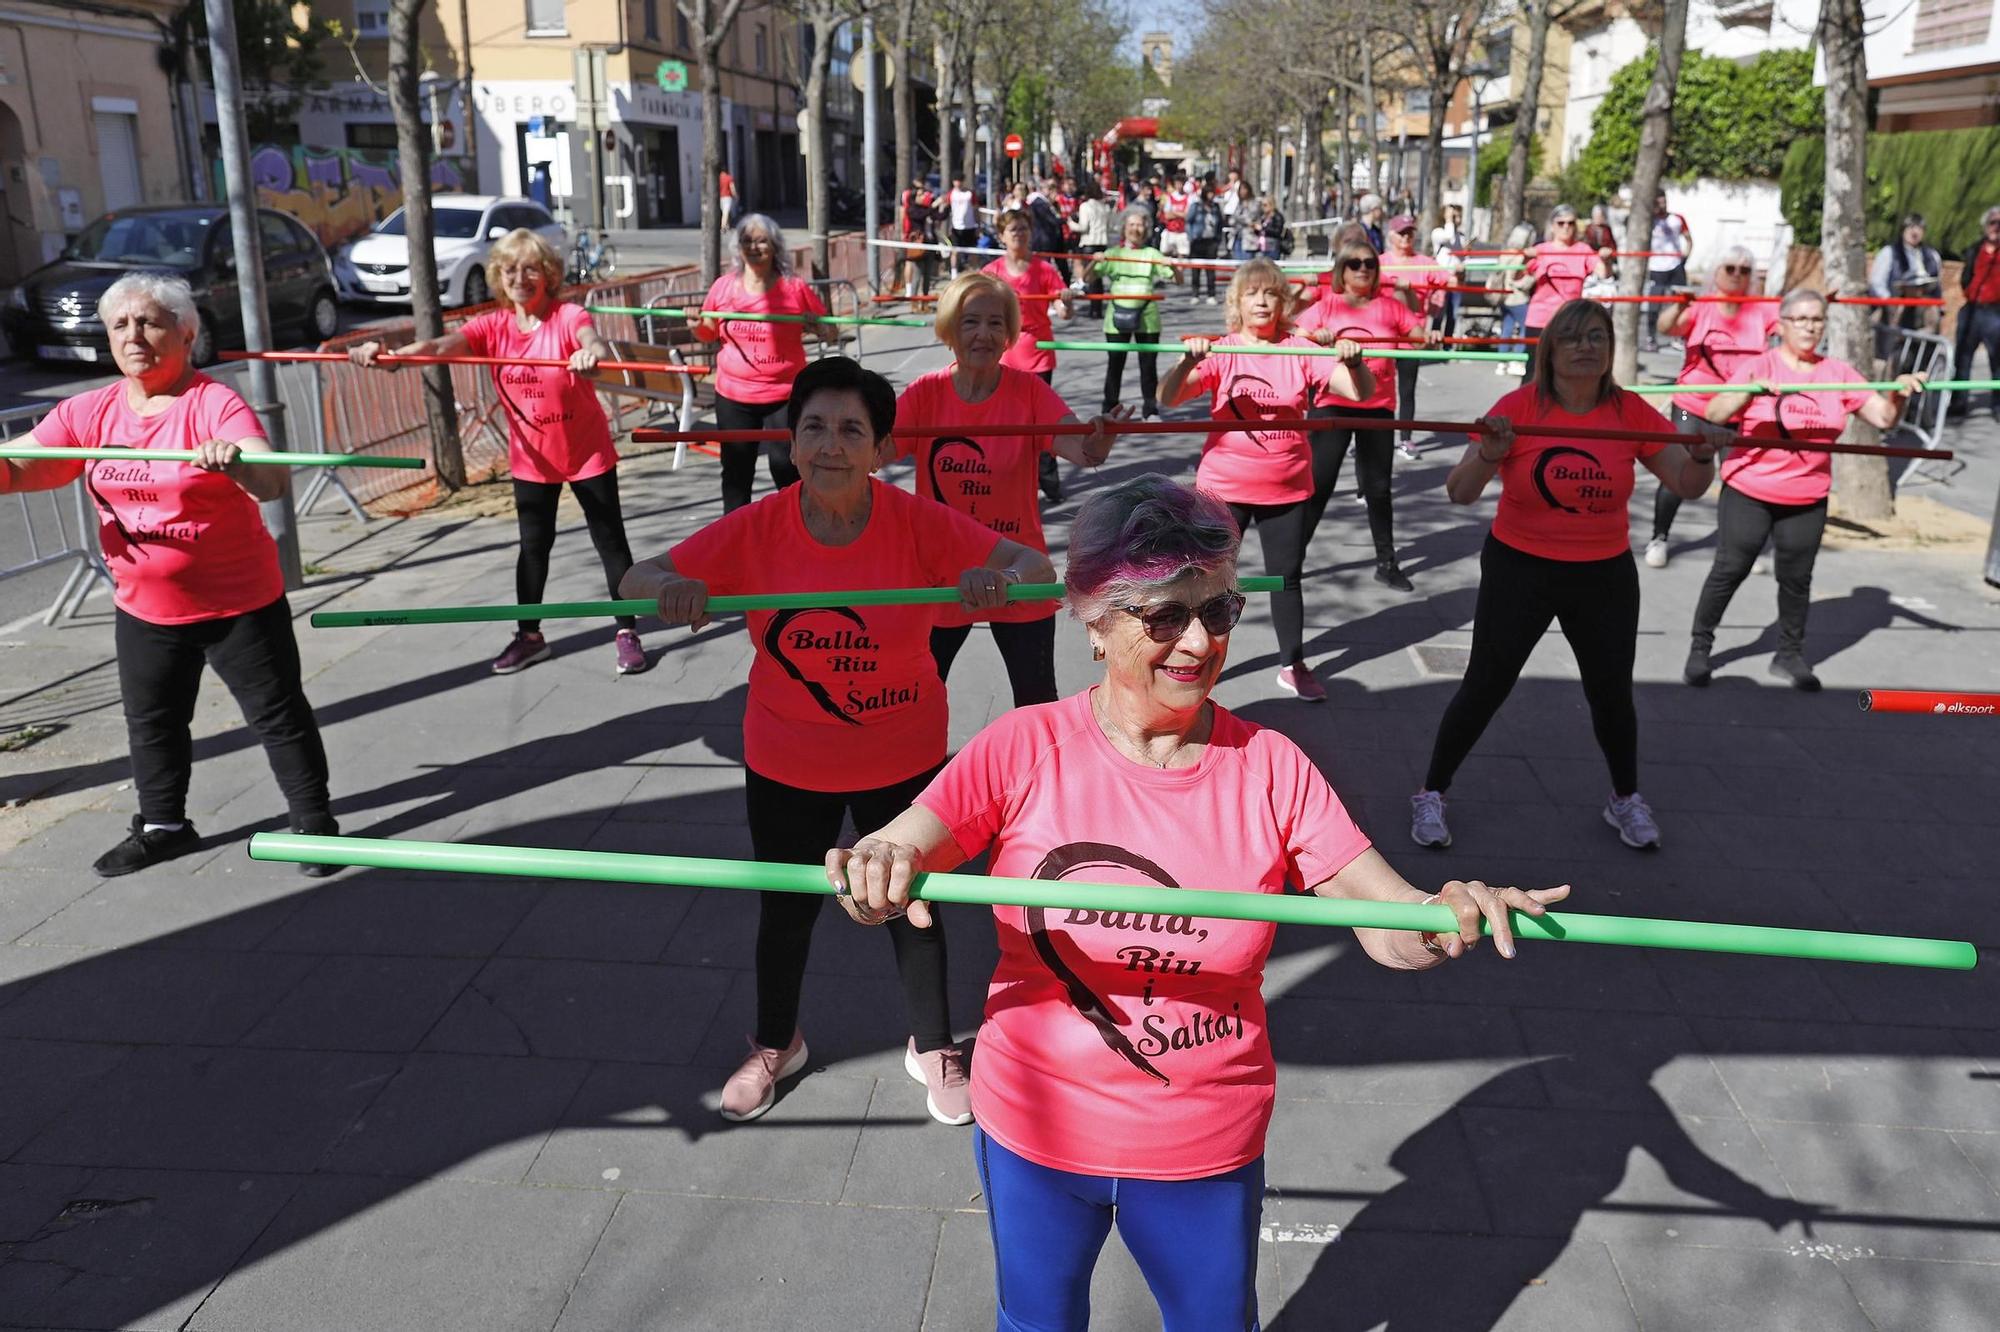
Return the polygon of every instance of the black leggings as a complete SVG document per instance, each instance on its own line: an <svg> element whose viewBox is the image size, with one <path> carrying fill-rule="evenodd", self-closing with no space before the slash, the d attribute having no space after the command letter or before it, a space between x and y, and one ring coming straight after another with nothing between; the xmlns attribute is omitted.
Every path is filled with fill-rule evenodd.
<svg viewBox="0 0 2000 1332"><path fill-rule="evenodd" d="M1463 681L1442 716L1425 782L1426 789L1443 792L1507 696L1551 621L1557 622L1575 654L1596 738L1607 760L1614 794L1623 797L1637 791L1637 716L1632 692L1640 600L1636 567L1629 552L1603 560L1571 562L1533 556L1503 544L1489 533L1483 546L1470 659Z"/></svg>
<svg viewBox="0 0 2000 1332"><path fill-rule="evenodd" d="M839 793L811 791L783 784L746 769L746 805L753 852L758 861L821 865L827 850L838 843L844 815L851 813L859 834L873 833L906 810L941 767L941 763L913 777L883 788ZM824 895L762 892L756 949L757 1043L774 1049L787 1047L799 1025L800 996L815 923L825 900ZM919 1052L938 1049L952 1043L948 1001L945 939L937 907L932 908L933 926L920 930L900 918L887 925L902 984L907 1017Z"/></svg>
<svg viewBox="0 0 2000 1332"><path fill-rule="evenodd" d="M751 503L757 459L761 452L767 459L773 489L782 489L801 479L790 459L789 441L721 443L722 495L725 514ZM742 403L717 394L715 401L716 426L720 430L785 429L787 400L758 404Z"/></svg>
<svg viewBox="0 0 2000 1332"><path fill-rule="evenodd" d="M1281 665L1290 665L1304 661L1303 642L1304 617L1302 587L1303 563L1311 532L1309 517L1310 499L1277 505L1249 505L1232 503L1228 506L1240 529L1246 533L1254 520L1263 550L1266 575L1282 577L1282 588L1271 596L1271 611Z"/></svg>
<svg viewBox="0 0 2000 1332"><path fill-rule="evenodd" d="M993 639L1007 670L1016 708L1055 701L1058 696L1053 655L1056 617L1052 615L1040 619L1022 622L989 621ZM934 627L929 640L940 679L948 677L952 663L971 632L971 625Z"/></svg>
<svg viewBox="0 0 2000 1332"><path fill-rule="evenodd" d="M1716 557L1698 598L1692 633L1693 646L1711 649L1715 632L1734 594L1746 577L1768 538L1773 546L1781 654L1802 652L1809 605L1812 573L1827 520L1827 500L1801 505L1776 504L1754 498L1724 484L1718 506Z"/></svg>
<svg viewBox="0 0 2000 1332"><path fill-rule="evenodd" d="M1663 482L1658 482L1656 487L1653 511L1652 538L1664 540L1669 536L1672 524L1683 502L1682 498ZM1714 426L1680 406L1674 406L1671 411L1671 420L1677 430L1706 435L1720 442L1728 439L1732 433L1730 426Z"/></svg>
<svg viewBox="0 0 2000 1332"><path fill-rule="evenodd" d="M1307 503L1305 540L1309 542L1337 488L1340 471L1352 443L1359 484L1378 561L1394 560L1391 478L1393 451L1393 431L1388 429L1318 429L1310 432L1314 493ZM1388 409L1355 407L1348 403L1310 408L1308 417L1364 417L1389 421L1395 415Z"/></svg>
<svg viewBox="0 0 2000 1332"><path fill-rule="evenodd" d="M1217 296L1216 268L1204 266L1192 269L1191 295L1198 296L1203 294L1202 288L1205 280L1207 297ZM1190 241L1190 257L1199 260L1211 260L1216 259L1220 238L1206 238Z"/></svg>
<svg viewBox="0 0 2000 1332"><path fill-rule="evenodd" d="M1417 416L1416 396L1418 384L1418 376L1422 363L1415 360L1398 359L1394 362L1397 384L1397 408L1396 415L1403 419L1411 419ZM1400 432L1405 441L1411 439L1411 432L1406 429Z"/></svg>
<svg viewBox="0 0 2000 1332"><path fill-rule="evenodd" d="M1518 349L1526 354L1527 359L1523 365L1524 378L1531 383L1535 379L1536 356L1543 333L1542 327L1524 327L1523 336L1529 340Z"/></svg>
<svg viewBox="0 0 2000 1332"><path fill-rule="evenodd" d="M513 486L520 540L516 571L517 601L525 606L542 603L557 526L557 509L563 483L541 483L514 479ZM617 599L620 582L633 563L622 520L616 467L596 476L568 483L582 510L592 543L601 561L611 597ZM615 620L621 629L634 629L636 622L633 616L618 616ZM521 620L522 632L539 632L540 620Z"/></svg>
<svg viewBox="0 0 2000 1332"><path fill-rule="evenodd" d="M1127 353L1123 351L1107 353L1103 405L1103 411L1108 413L1119 404L1122 388L1122 379ZM1137 352L1144 413L1157 414L1157 352ZM1107 342L1154 342L1158 335L1142 330L1131 334L1112 330L1103 335Z"/></svg>
<svg viewBox="0 0 2000 1332"><path fill-rule="evenodd" d="M312 710L303 693L300 660L287 600L283 596L261 609L235 616L178 625L153 624L118 609L115 614L114 642L136 792L142 819L151 824L183 823L193 758L190 728L204 665L212 665L236 700L247 724L256 733L287 803L293 824L328 813L328 762Z"/></svg>

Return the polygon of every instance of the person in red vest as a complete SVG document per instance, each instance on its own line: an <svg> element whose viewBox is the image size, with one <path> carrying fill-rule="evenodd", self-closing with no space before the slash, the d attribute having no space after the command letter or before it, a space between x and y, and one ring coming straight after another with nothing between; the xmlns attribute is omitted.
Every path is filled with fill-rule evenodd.
<svg viewBox="0 0 2000 1332"><path fill-rule="evenodd" d="M1986 350L1989 376L2000 375L2000 206L1988 208L1982 219L1982 239L1966 256L1959 276L1965 303L1958 312L1954 369L1959 378L1969 378L1972 360L1980 347ZM1954 394L1946 419L1961 420L1970 412L1969 394ZM2000 418L2000 392L1989 394L1988 404L1996 418Z"/></svg>

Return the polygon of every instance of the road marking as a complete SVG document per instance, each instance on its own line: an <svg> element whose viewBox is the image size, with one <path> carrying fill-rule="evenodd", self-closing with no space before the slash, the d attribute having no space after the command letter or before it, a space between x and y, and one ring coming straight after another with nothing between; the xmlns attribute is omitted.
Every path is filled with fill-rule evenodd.
<svg viewBox="0 0 2000 1332"><path fill-rule="evenodd" d="M1295 1226L1281 1226L1265 1225L1260 1228L1260 1241L1268 1243L1297 1243L1330 1244L1339 1241L1342 1228L1336 1224L1316 1224L1306 1223Z"/></svg>

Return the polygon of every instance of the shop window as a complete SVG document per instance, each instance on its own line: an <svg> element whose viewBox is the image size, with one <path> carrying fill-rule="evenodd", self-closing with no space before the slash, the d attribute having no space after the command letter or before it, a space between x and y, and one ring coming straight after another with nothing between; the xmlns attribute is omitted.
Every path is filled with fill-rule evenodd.
<svg viewBox="0 0 2000 1332"><path fill-rule="evenodd" d="M660 30L658 0L643 0L642 10L643 20L643 29L646 40L656 42L660 39Z"/></svg>
<svg viewBox="0 0 2000 1332"><path fill-rule="evenodd" d="M551 36L567 35L565 0L526 0L526 35Z"/></svg>
<svg viewBox="0 0 2000 1332"><path fill-rule="evenodd" d="M357 37L364 40L373 39L387 39L389 29L389 0L355 0L355 32Z"/></svg>

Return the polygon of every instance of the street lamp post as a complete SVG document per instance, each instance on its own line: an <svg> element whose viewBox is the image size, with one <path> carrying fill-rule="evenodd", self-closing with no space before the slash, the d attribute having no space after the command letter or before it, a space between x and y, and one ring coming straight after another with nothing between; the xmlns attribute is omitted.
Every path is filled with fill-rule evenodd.
<svg viewBox="0 0 2000 1332"><path fill-rule="evenodd" d="M1468 167L1468 184L1466 200L1466 219L1477 233L1476 209L1479 179L1479 152L1483 94L1488 82L1498 74L1490 65L1480 65L1466 70L1465 74L1471 86L1473 109L1471 128L1471 146Z"/></svg>

